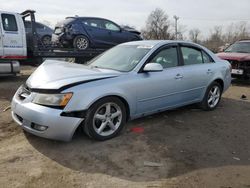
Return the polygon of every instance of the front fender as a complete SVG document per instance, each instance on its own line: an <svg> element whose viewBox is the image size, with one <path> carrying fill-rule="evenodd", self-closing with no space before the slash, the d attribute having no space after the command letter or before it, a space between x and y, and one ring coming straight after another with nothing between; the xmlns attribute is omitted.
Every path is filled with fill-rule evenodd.
<svg viewBox="0 0 250 188"><path fill-rule="evenodd" d="M91 83L79 85L65 90L65 92L73 92L73 96L65 108L64 111L65 112L77 111L88 110L94 103L102 98L110 96L115 96L119 97L123 99L127 102L129 108L130 114L130 116L136 112L136 90L131 89L130 85L125 83L125 84L112 83L111 79L109 79L109 83L107 84L101 84L105 82L106 81L98 81L98 84L94 83L95 82Z"/></svg>

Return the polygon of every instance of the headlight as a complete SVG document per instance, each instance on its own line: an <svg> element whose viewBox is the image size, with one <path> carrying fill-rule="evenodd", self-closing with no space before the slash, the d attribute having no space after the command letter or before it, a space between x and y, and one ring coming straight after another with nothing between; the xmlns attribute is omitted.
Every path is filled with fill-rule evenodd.
<svg viewBox="0 0 250 188"><path fill-rule="evenodd" d="M65 107L71 98L73 94L72 93L56 94L41 94L37 93L34 98L32 102L38 104L47 106L60 107Z"/></svg>

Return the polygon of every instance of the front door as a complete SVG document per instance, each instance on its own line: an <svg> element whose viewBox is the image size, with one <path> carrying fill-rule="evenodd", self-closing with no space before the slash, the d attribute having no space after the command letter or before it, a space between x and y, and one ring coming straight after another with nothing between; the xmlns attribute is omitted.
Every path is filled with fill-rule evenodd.
<svg viewBox="0 0 250 188"><path fill-rule="evenodd" d="M166 109L172 107L178 106L184 103L182 95L183 81L181 76L183 71L182 66L179 66L177 51L177 47L173 46L169 47L166 47L160 50L149 62L162 64L164 70L160 72L146 72L138 73L138 78L137 80L139 84L137 84L137 114L145 114L154 112L160 110Z"/></svg>
<svg viewBox="0 0 250 188"><path fill-rule="evenodd" d="M0 28L0 60L2 58L3 54L3 36L1 26ZM0 21L0 26L1 24L1 19Z"/></svg>
<svg viewBox="0 0 250 188"><path fill-rule="evenodd" d="M18 18L15 14L3 13L1 15L1 22L2 22L1 26L2 34L1 38L3 45L3 55L6 57L15 58L19 58L19 57L24 55L23 37L23 33L20 23L18 23L19 19Z"/></svg>
<svg viewBox="0 0 250 188"><path fill-rule="evenodd" d="M104 20L104 28L108 31L108 35L107 39L109 42L114 44L115 45L122 43L129 41L128 40L127 34L123 33L122 29L119 26L112 22L107 20Z"/></svg>

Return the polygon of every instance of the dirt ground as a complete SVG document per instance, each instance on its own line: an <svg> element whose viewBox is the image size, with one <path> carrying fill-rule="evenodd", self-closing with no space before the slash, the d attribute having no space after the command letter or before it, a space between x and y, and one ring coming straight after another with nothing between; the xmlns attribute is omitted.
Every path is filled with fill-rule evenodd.
<svg viewBox="0 0 250 188"><path fill-rule="evenodd" d="M250 82L234 81L232 86L224 95L218 109L209 113L191 106L169 111L129 122L119 137L105 142L99 142L91 140L79 131L71 142L66 143L43 139L24 132L11 118L10 110L2 111L8 106L13 95L18 86L26 80L33 68L27 67L22 70L22 76L0 78L0 187L74 187L102 187L106 188L121 187L141 187L200 188L250 188ZM144 132L138 133L130 132L133 127L144 127ZM153 162L160 166L146 166L150 162ZM241 100L242 93L247 96L247 100Z"/></svg>

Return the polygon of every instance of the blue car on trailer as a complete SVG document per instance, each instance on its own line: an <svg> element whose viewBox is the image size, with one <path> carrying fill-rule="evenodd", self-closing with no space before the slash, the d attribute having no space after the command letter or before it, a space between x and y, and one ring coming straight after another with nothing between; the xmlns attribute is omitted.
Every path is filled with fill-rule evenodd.
<svg viewBox="0 0 250 188"><path fill-rule="evenodd" d="M115 23L109 20L103 18L91 17L67 17L65 20L56 24L54 32L52 36L52 42L57 45L61 45L65 47L72 47L78 50L85 50L89 48L109 48L121 43L132 41L142 40L142 37L140 36L140 32L130 27L122 27Z"/></svg>

